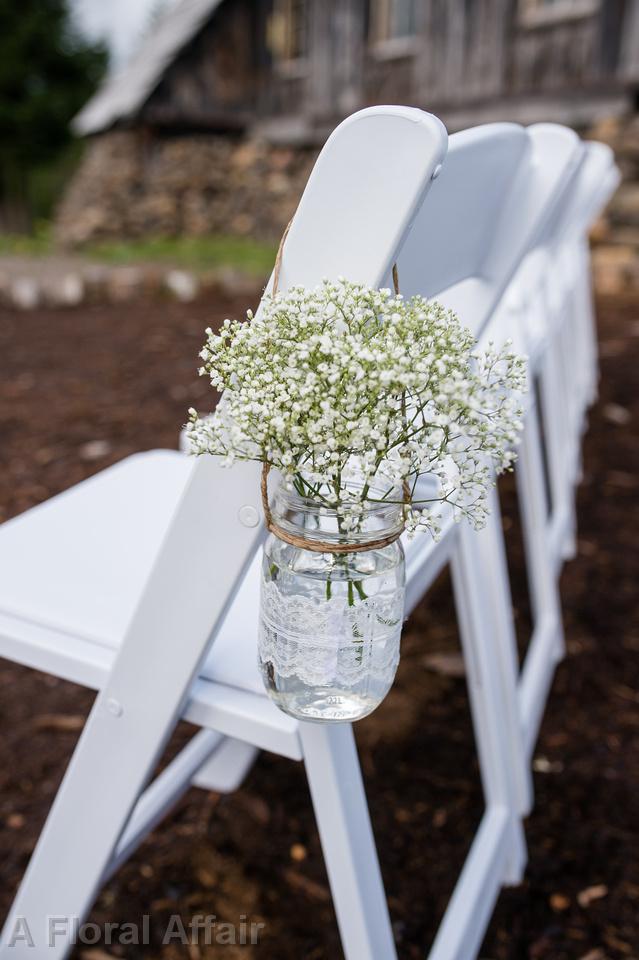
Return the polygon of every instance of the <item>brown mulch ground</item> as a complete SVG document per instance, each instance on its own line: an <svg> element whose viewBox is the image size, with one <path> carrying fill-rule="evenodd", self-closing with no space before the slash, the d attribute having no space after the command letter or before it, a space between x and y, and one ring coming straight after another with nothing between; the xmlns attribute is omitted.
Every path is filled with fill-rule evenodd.
<svg viewBox="0 0 639 960"><path fill-rule="evenodd" d="M636 389L639 358L638 303L607 300L600 303L602 388L585 445L584 481L579 493L579 557L567 566L561 583L569 654L558 670L535 759L536 807L526 826L530 858L524 886L503 892L481 954L493 960L621 960L639 956L639 623L637 594L638 548L639 403ZM98 923L139 921L143 914L151 914L151 946L78 948L74 956L89 960L117 957L165 959L254 956L268 960L333 960L341 955L320 849L302 766L262 754L240 791L227 797L193 790L101 893L90 918ZM241 304L219 302L190 305L159 304L0 314L0 519L8 518L136 450L173 445L189 404L206 407L207 386L194 373L204 325L241 310ZM400 958L424 957L483 810L463 677L455 675L456 630L448 580L444 577L407 626L398 681L382 707L356 729ZM7 909L93 697L89 692L2 661L0 670L0 915ZM168 916L178 911L187 920L199 912L237 923L243 915L267 925L258 947L160 945ZM506 492L505 522L512 560L517 623L525 632L527 605L512 493ZM445 653L443 673L427 657ZM179 730L176 743L191 731Z"/></svg>

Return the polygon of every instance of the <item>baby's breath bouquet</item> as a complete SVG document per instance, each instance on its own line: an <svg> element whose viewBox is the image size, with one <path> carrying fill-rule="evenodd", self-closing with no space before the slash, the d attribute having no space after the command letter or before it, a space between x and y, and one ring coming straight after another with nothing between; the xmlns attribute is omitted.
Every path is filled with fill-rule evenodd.
<svg viewBox="0 0 639 960"><path fill-rule="evenodd" d="M242 322L225 320L218 333L208 329L200 371L223 396L214 414L201 418L191 409L188 433L193 452L220 454L229 466L237 459L258 461L282 473L278 518L264 564L260 653L266 687L283 709L308 719L352 719L370 711L395 668L387 659L401 629L403 594L403 560L397 536L423 528L438 536L445 511L480 528L485 521L487 495L495 474L511 465L521 416L520 401L525 376L523 362L506 347L477 352L475 339L452 312L419 296L410 298L340 279L311 289L296 287L264 298L259 312ZM347 638L344 654L335 651L336 615ZM299 638L314 635L314 649ZM370 692L376 675L379 689Z"/></svg>
<svg viewBox="0 0 639 960"><path fill-rule="evenodd" d="M484 524L487 494L494 473L509 466L521 420L520 399L524 381L524 363L506 347L478 353L473 336L451 311L421 297L409 298L342 280L312 290L297 286L264 300L258 317L248 310L246 322L225 320L218 334L209 329L200 371L225 398L213 416L202 419L190 410L189 438L194 452L222 454L228 464L237 459L262 461L276 467L299 494L331 507L340 507L348 527L360 513L373 488L385 488L387 498L407 484L406 527L438 530L441 501L450 504L458 517L465 516L477 527ZM425 475L438 481L425 498L419 495L418 479Z"/></svg>

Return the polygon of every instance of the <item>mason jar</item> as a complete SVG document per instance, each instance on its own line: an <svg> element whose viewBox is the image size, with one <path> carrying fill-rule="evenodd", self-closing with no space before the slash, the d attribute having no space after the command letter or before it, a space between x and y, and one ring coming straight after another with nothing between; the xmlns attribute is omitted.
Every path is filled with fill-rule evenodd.
<svg viewBox="0 0 639 960"><path fill-rule="evenodd" d="M398 538L403 526L402 494L379 501L371 493L356 521L280 485L272 516L281 531L308 544L356 544L356 552L336 553L291 544L270 532L263 551L259 637L259 665L267 693L285 713L302 720L336 722L357 720L372 712L389 692L398 666L404 607L405 579L404 551ZM395 537L394 541L380 546L378 542Z"/></svg>

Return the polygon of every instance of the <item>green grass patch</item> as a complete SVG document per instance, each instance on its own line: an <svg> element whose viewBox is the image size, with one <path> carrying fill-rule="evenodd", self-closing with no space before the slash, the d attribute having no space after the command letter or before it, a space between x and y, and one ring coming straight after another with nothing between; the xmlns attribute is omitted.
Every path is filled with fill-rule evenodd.
<svg viewBox="0 0 639 960"><path fill-rule="evenodd" d="M53 245L50 230L48 224L42 224L36 227L32 234L0 234L0 256L43 256L53 253Z"/></svg>
<svg viewBox="0 0 639 960"><path fill-rule="evenodd" d="M276 256L276 245L257 242L248 238L216 235L216 236L166 238L159 237L128 241L112 241L94 244L78 250L78 254L103 263L118 264L137 264L147 262L161 262L199 271L219 267L230 267L255 276L263 277L270 273ZM32 235L16 235L0 234L0 256L44 256L56 253L49 224L40 224Z"/></svg>
<svg viewBox="0 0 639 960"><path fill-rule="evenodd" d="M254 275L265 276L272 270L277 248L270 244L260 243L247 238L228 236L195 237L166 238L160 237L144 239L137 241L106 242L87 247L85 253L94 259L109 263L132 264L143 262L164 262L198 270L220 267L231 267Z"/></svg>

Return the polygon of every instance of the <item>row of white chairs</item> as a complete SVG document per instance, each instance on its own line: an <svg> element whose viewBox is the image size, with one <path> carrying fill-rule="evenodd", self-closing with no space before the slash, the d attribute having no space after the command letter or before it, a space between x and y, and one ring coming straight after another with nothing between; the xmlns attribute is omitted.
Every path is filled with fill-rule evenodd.
<svg viewBox="0 0 639 960"><path fill-rule="evenodd" d="M214 457L194 460L176 451L154 451L129 458L0 527L0 655L99 691L5 925L0 955L31 958L31 947L13 936L18 918L24 918L43 956L61 958L71 951L71 937L45 941L46 917L85 918L100 888L191 785L226 791L236 789L260 748L303 762L306 769L346 960L394 960L395 946L351 725L302 724L279 712L264 693L255 658L262 523L246 526L247 504L259 510L259 469L250 463L223 470ZM377 286L390 285L391 266L397 263L403 293L434 297L456 310L481 341L508 336L530 357L530 389L516 471L534 625L522 671L518 664L507 566L496 490L489 522L480 534L447 520L439 543L422 536L407 542L407 599L411 611L446 564L450 565L485 802L484 815L429 956L433 960L473 960L502 885L520 881L527 860L522 818L533 806L530 761L554 669L564 650L557 573L574 548L574 494L585 413L596 392L596 351L586 231L618 182L613 155L601 144L584 144L567 127L490 124L450 136L436 116L407 107L376 107L352 115L333 132L318 158L290 228L281 266L279 289L340 275ZM150 780L164 746L181 716L202 728L175 760Z"/></svg>

